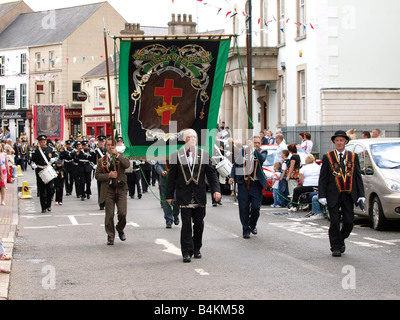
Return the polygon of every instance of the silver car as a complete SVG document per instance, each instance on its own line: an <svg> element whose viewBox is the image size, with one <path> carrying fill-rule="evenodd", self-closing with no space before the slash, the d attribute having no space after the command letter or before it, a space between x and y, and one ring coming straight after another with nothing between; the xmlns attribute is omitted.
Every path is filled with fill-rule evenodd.
<svg viewBox="0 0 400 320"><path fill-rule="evenodd" d="M362 216L369 216L372 222L372 225L375 230L383 230L387 221L392 220L400 219L400 138L381 138L377 139L373 139L351 140L345 149L354 152L358 155L364 184L366 199L364 213L358 206L355 210L355 214Z"/></svg>

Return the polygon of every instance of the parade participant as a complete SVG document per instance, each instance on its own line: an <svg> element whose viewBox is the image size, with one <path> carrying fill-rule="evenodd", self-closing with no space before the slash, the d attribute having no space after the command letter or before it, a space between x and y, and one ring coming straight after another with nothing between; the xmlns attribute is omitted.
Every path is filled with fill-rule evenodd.
<svg viewBox="0 0 400 320"><path fill-rule="evenodd" d="M168 174L170 167L168 161L164 164L157 161L154 166L156 174L160 175L159 176L159 184L160 200L164 213L164 218L166 222L166 228L171 228L173 223L178 226L179 223L179 217L178 219L179 211L179 206L175 203L171 207L166 201L166 190L168 178ZM175 202L176 201L176 197L174 197Z"/></svg>
<svg viewBox="0 0 400 320"><path fill-rule="evenodd" d="M86 141L77 144L77 152L75 158L78 162L78 187L79 185L78 193L81 197L81 201L85 201L85 195L90 200L91 190L91 183L92 167L90 163L93 159L93 155L90 150Z"/></svg>
<svg viewBox="0 0 400 320"><path fill-rule="evenodd" d="M135 194L135 187L137 190L138 196L138 200L142 198L142 193L140 183L141 176L140 169L140 165L141 161L139 160L129 160L130 162L130 166L126 171L129 194L130 198L133 199Z"/></svg>
<svg viewBox="0 0 400 320"><path fill-rule="evenodd" d="M147 193L150 182L151 174L151 163L147 161L142 161L141 165L140 165L142 177L141 176L142 190L143 193Z"/></svg>
<svg viewBox="0 0 400 320"><path fill-rule="evenodd" d="M240 220L242 225L243 234L243 238L247 239L250 238L250 233L257 234L257 230L256 226L260 215L260 209L263 196L262 192L263 188L267 188L267 181L263 172L262 166L267 157L267 151L262 151L261 146L261 138L257 136L247 142L247 146L241 149L241 159L237 159L237 162L233 165L229 183L237 182L238 188L238 196Z"/></svg>
<svg viewBox="0 0 400 320"><path fill-rule="evenodd" d="M94 150L95 154L93 163L97 164L99 159L103 158L106 153L107 153L107 149L105 148L106 136L101 135L97 137L97 144ZM105 206L104 202L100 202L101 186L102 182L97 180L98 200L98 202L100 210L104 210L104 206Z"/></svg>
<svg viewBox="0 0 400 320"><path fill-rule="evenodd" d="M18 154L20 161L21 169L24 173L27 169L27 167L30 155L30 148L26 140L27 139L22 139L21 145L18 148Z"/></svg>
<svg viewBox="0 0 400 320"><path fill-rule="evenodd" d="M37 138L39 144L36 149L32 154L32 160L37 166L35 171L37 180L38 192L40 196L40 200L42 211L42 213L46 213L46 210L50 212L51 208L52 199L54 194L54 186L53 181L48 182L50 183L45 184L39 176L39 172L46 168L48 164L53 157L54 156L53 149L47 146L47 136L42 135Z"/></svg>
<svg viewBox="0 0 400 320"><path fill-rule="evenodd" d="M66 172L63 166L63 160L59 159L58 159L54 168L57 174L57 178L55 180L54 178L55 196L55 204L58 205L63 205L63 201L64 181L66 173Z"/></svg>
<svg viewBox="0 0 400 320"><path fill-rule="evenodd" d="M117 152L115 145L112 138L108 138L106 141L106 146L107 152L97 163L97 167L95 177L97 180L102 182L100 199L100 203L105 203L105 228L107 235L107 245L114 245L115 230L117 230L120 240L125 242L126 238L124 231L126 225L127 205L127 180L125 170L129 168L129 160ZM114 224L114 210L116 204L118 210L117 214L118 222L116 226Z"/></svg>
<svg viewBox="0 0 400 320"><path fill-rule="evenodd" d="M192 255L197 259L201 258L202 239L204 228L204 220L206 213L206 186L205 177L207 177L208 182L214 197L217 202L221 199L220 186L215 168L212 166L210 156L206 151L197 147L197 133L192 129L186 129L182 137L186 144L176 152L171 155L170 160L170 170L168 176L166 198L169 205L173 204L175 190L176 192L176 201L180 208L182 224L181 233L181 252L185 263L191 262ZM193 222L193 232L192 229L192 220Z"/></svg>
<svg viewBox="0 0 400 320"><path fill-rule="evenodd" d="M335 150L330 152L323 157L318 187L319 197L319 202L323 205L327 205L329 210L330 220L329 236L332 256L336 257L340 257L345 250L345 245L344 240L348 238L353 228L354 216L354 204L360 205L360 203L365 201L365 196L358 155L355 153L345 150L345 146L349 142L349 138L344 131L337 131L331 139L335 146ZM340 227L341 217L343 221L342 229Z"/></svg>
<svg viewBox="0 0 400 320"><path fill-rule="evenodd" d="M65 146L60 149L60 151L59 158L62 159L64 163L65 177L64 181L65 181L66 196L68 196L72 194L73 186L76 176L74 161L74 157L73 150L71 146L72 142L70 140L66 140L68 141L65 141Z"/></svg>

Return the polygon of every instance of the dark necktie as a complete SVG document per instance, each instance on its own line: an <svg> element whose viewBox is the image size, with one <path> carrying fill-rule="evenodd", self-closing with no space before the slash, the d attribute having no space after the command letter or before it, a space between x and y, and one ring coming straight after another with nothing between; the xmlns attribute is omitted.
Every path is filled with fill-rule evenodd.
<svg viewBox="0 0 400 320"><path fill-rule="evenodd" d="M340 166L343 172L345 171L345 168L343 154L341 153L339 154L340 160L339 158L340 162Z"/></svg>

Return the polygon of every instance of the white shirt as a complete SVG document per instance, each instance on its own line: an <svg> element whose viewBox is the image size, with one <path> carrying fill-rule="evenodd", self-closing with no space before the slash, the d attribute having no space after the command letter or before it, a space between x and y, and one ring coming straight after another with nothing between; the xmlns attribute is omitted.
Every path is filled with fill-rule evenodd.
<svg viewBox="0 0 400 320"><path fill-rule="evenodd" d="M304 177L303 186L318 186L319 178L321 168L318 164L314 163L303 166L300 170L300 174L303 174Z"/></svg>
<svg viewBox="0 0 400 320"><path fill-rule="evenodd" d="M335 149L335 153L336 152L339 163L340 163L340 153L342 153L342 154L344 165L346 165L346 150L344 150L341 152L339 152L339 151Z"/></svg>
<svg viewBox="0 0 400 320"><path fill-rule="evenodd" d="M304 140L302 144L301 145L304 150L309 154L311 154L313 147L313 142L310 140Z"/></svg>
<svg viewBox="0 0 400 320"><path fill-rule="evenodd" d="M280 182L279 180L281 176L282 173L278 171L274 173L274 179L276 179L276 180L272 187L274 189L278 189L279 187L279 182Z"/></svg>
<svg viewBox="0 0 400 320"><path fill-rule="evenodd" d="M281 154L283 150L287 150L287 145L282 141L278 146L275 157L274 162L274 163L278 162L282 163L283 159L282 160Z"/></svg>

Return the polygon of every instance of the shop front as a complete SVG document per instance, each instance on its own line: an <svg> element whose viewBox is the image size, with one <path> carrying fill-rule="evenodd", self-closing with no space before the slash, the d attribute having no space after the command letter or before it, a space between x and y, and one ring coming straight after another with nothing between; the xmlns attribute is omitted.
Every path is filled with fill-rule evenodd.
<svg viewBox="0 0 400 320"><path fill-rule="evenodd" d="M30 141L31 133L31 126L32 112L29 110L25 110L21 111L21 110L16 111L10 110L0 110L0 121L1 129L5 132L6 130L10 131L11 137L13 141L22 136L27 137Z"/></svg>
<svg viewBox="0 0 400 320"><path fill-rule="evenodd" d="M89 115L85 117L86 135L96 137L100 135L104 135L106 136L111 135L112 131L111 129L110 118L109 116L101 115L95 115L91 116ZM114 116L113 114L113 118L114 120Z"/></svg>
<svg viewBox="0 0 400 320"><path fill-rule="evenodd" d="M68 135L65 137L69 137L71 135L76 136L74 137L78 136L78 134L82 133L82 109L80 108L66 108L65 112L66 128L67 132L68 130Z"/></svg>

